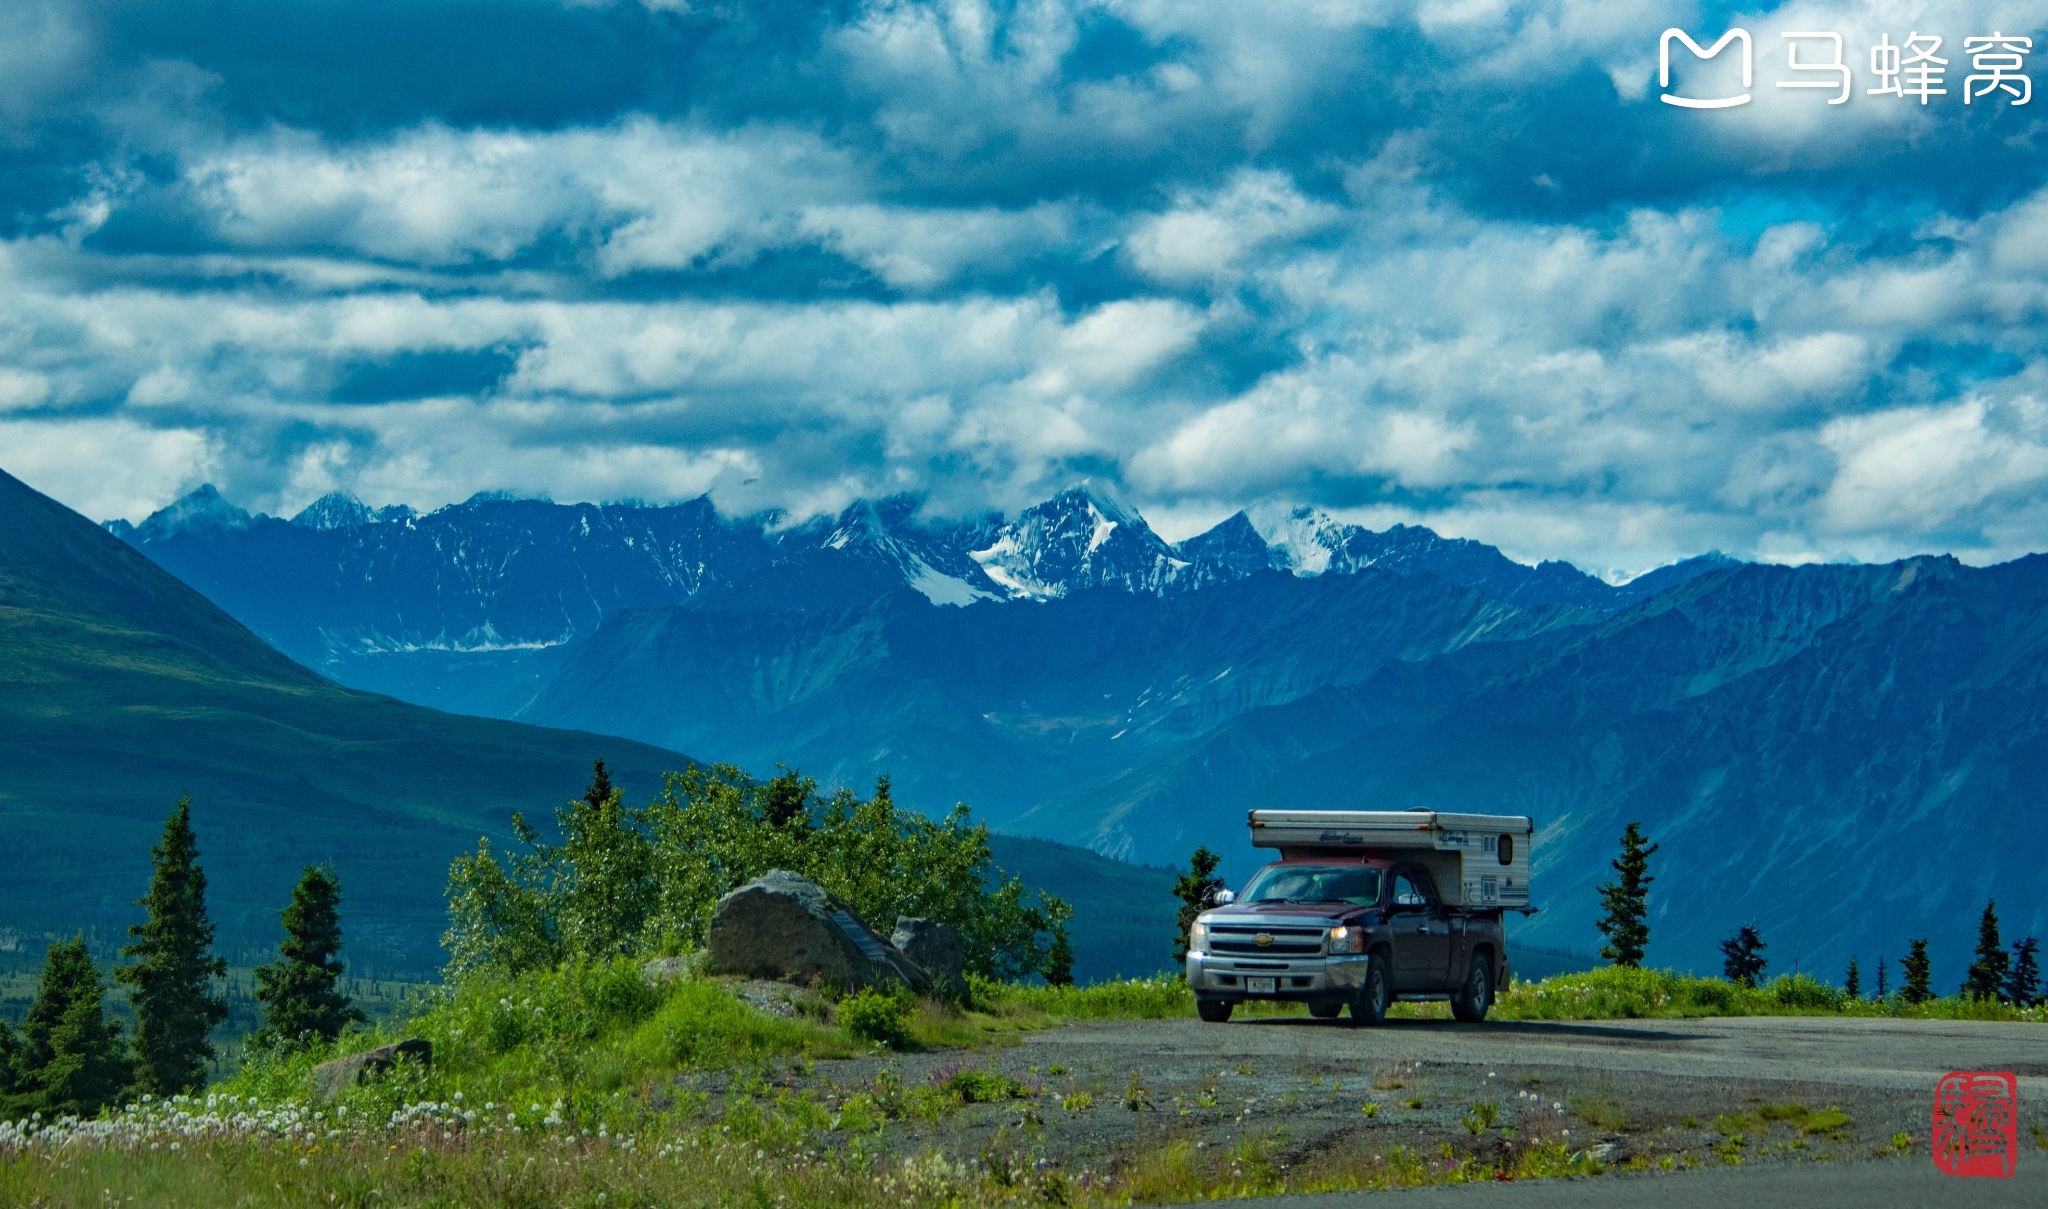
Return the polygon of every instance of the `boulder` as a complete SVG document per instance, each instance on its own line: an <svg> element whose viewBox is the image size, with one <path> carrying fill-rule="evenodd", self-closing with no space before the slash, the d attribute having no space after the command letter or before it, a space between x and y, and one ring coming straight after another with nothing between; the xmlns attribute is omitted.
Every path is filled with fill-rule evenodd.
<svg viewBox="0 0 2048 1209"><path fill-rule="evenodd" d="M709 972L798 981L816 980L848 990L892 982L903 983L920 992L931 990L931 980L922 970L809 879L787 871L773 870L721 898L717 903L706 940Z"/></svg>
<svg viewBox="0 0 2048 1209"><path fill-rule="evenodd" d="M432 1065L432 1045L428 1040L414 1038L322 1063L312 1070L315 1097L322 1101L332 1100L342 1094L346 1089L394 1067L400 1058L412 1060L423 1066Z"/></svg>
<svg viewBox="0 0 2048 1209"><path fill-rule="evenodd" d="M948 999L961 1000L966 996L967 986L964 978L962 948L958 931L944 922L912 917L898 917L891 940L894 947L929 975L935 991Z"/></svg>

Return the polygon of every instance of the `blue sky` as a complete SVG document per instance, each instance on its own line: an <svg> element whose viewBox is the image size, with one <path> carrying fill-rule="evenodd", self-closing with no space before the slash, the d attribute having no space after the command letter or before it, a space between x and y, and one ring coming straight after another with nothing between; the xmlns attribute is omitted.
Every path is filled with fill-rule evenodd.
<svg viewBox="0 0 2048 1209"><path fill-rule="evenodd" d="M1966 36L2043 34L2026 4L1796 3L1773 9L1595 0L930 3L684 3L679 0L142 1L12 0L0 20L0 466L96 517L140 516L204 480L246 505L286 514L330 489L427 508L492 488L584 499L715 497L727 510L827 511L858 496L917 491L936 514L1020 507L1082 476L1113 481L1171 537L1246 508L1306 502L1375 526L1402 520L1619 575L1711 548L1782 561L1950 550L1980 563L2048 547L2048 108L1995 92L1963 104ZM1675 24L1706 43L1733 25L1753 34L1753 103L1709 112L1660 103L1657 35ZM1869 96L1868 47L1919 33L1943 37L1945 97ZM1788 89L1784 30L1841 32L1853 95ZM1673 91L1739 89L1732 55L1675 63Z"/></svg>

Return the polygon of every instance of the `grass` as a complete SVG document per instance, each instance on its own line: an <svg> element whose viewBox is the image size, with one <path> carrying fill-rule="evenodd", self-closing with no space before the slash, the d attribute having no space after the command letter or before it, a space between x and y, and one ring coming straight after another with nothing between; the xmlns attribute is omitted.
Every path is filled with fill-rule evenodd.
<svg viewBox="0 0 2048 1209"><path fill-rule="evenodd" d="M778 1066L877 1051L821 1006L789 1018L760 1012L710 980L686 978L650 986L630 961L424 991L411 1001L407 1022L350 1036L339 1049L362 1049L406 1034L432 1040L436 1058L316 1105L310 1097L309 1069L334 1051L256 1055L204 1099L139 1104L106 1120L29 1137L0 1125L0 1204L209 1206L220 1204L399 1206L781 1205L785 1206L1074 1204L1089 1205L1596 1174L1606 1167L1562 1136L1502 1132L1493 1102L1472 1104L1459 1143L1433 1151L1363 1146L1293 1158L1283 1134L1246 1132L1228 1144L1208 1145L1182 1132L1135 1071L1119 1095L1022 1081L963 1057L909 1087L887 1068L862 1083L799 1092L777 1084ZM897 1018L902 1048L983 1048L1065 1020L1191 1017L1193 1000L1176 980L1155 977L1071 989L975 983L970 1010L915 1000ZM1907 1014L1895 1005L1859 1004L1785 980L1754 991L1658 972L1608 970L1518 987L1502 997L1502 1014L1554 1018L1765 1012ZM1774 1137L1791 1149L1847 1137L1852 1122L1839 1109L1786 1102L1716 1119L1719 1160L1738 1165ZM1145 1142L1120 1158L1047 1157L1031 1131L1049 1115L1096 1112L1131 1121ZM935 1128L976 1109L1010 1120L975 1159L921 1151L892 1122ZM1946 1000L1911 1012L2029 1020L2036 1015ZM1371 1084L1414 1111L1423 1103L1400 1073L1382 1073ZM718 1101L676 1074L724 1068ZM1579 1118L1620 1125L1613 1104L1575 1100Z"/></svg>
<svg viewBox="0 0 2048 1209"><path fill-rule="evenodd" d="M1667 971L1611 967L1532 982L1519 982L1497 994L1493 1017L1518 1020L1583 1020L1736 1016L1834 1016L2048 1022L2048 1006L2022 1007L1949 996L1911 1005L1895 994L1883 1000L1854 999L1839 989L1805 975L1786 975L1753 989L1719 978L1701 978ZM1410 1018L1441 1018L1450 1015L1445 1003L1397 1004L1393 1014Z"/></svg>
<svg viewBox="0 0 2048 1209"><path fill-rule="evenodd" d="M1533 1138L1487 1150L1334 1155L1290 1168L1278 1132L1250 1137L1223 1151L1173 1139L1097 1170L1044 1161L1029 1128L1048 1112L1100 1112L1086 1091L1054 1089L964 1061L945 1063L914 1087L885 1067L864 1084L792 1091L771 1078L777 1065L874 1048L819 1018L765 1015L706 979L650 985L623 960L498 981L479 980L419 996L403 1029L354 1033L338 1047L286 1055L262 1052L204 1097L140 1102L97 1122L0 1129L0 1204L202 1206L229 1204L353 1207L755 1205L802 1207L1132 1203L1183 1191L1205 1198L1263 1191L1393 1187L1600 1171L1599 1165ZM907 1015L906 1029L1002 1038L1051 1019L1171 1011L1176 992L1160 980L1071 991L984 988L982 1010L959 1012L927 1004ZM366 1048L400 1034L432 1040L436 1057L316 1104L308 1085L311 1066L337 1051ZM940 1126L974 1105L1016 1114L974 1160L894 1149L883 1140L890 1121ZM1152 1093L1133 1070L1115 1112L1158 1121ZM729 1070L719 1102L675 1082L678 1071Z"/></svg>

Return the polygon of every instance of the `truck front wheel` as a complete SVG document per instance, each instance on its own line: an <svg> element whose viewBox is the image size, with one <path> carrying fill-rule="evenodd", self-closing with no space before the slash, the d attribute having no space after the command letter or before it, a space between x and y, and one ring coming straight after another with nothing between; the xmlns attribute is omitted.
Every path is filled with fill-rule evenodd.
<svg viewBox="0 0 2048 1209"><path fill-rule="evenodd" d="M1364 983L1352 1005L1351 1020L1354 1025L1378 1025L1383 1022L1392 1000L1391 985L1385 959L1382 954L1376 953L1370 957Z"/></svg>
<svg viewBox="0 0 2048 1209"><path fill-rule="evenodd" d="M1454 1019L1464 1023L1484 1022L1491 1002L1491 954L1482 951L1473 955L1468 976L1463 986L1453 997L1451 1003Z"/></svg>
<svg viewBox="0 0 2048 1209"><path fill-rule="evenodd" d="M1218 999L1198 998L1196 1004L1198 1015L1202 1021L1212 1023L1227 1023L1231 1017L1234 1005L1231 1001Z"/></svg>

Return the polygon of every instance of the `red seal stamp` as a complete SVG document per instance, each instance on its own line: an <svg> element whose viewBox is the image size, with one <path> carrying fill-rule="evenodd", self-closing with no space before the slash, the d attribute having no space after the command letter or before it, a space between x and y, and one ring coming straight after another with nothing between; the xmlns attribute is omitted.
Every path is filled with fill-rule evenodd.
<svg viewBox="0 0 2048 1209"><path fill-rule="evenodd" d="M1950 1176L2012 1178L2018 1150L2017 1080L2012 1072L1960 1071L1942 1075L1935 1089L1932 1123L1932 1158L1939 1170Z"/></svg>

